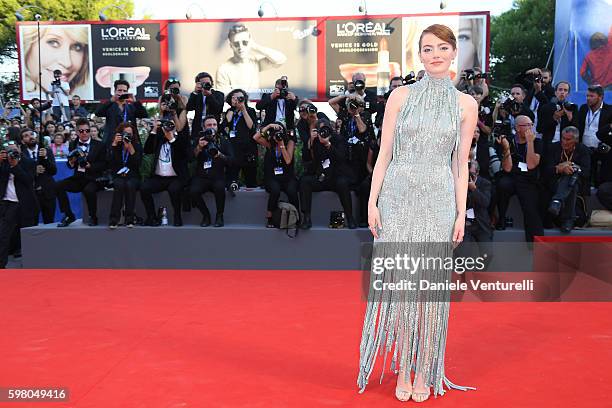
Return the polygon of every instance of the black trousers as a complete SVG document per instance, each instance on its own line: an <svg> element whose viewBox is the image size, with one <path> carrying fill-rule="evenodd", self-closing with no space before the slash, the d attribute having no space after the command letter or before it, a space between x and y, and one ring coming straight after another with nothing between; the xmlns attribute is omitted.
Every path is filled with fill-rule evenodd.
<svg viewBox="0 0 612 408"><path fill-rule="evenodd" d="M257 187L257 151L235 148L235 154L234 159L228 169L227 174L228 182L237 181L239 180L240 171L242 171L246 186L252 188Z"/></svg>
<svg viewBox="0 0 612 408"><path fill-rule="evenodd" d="M83 176L71 176L56 183L56 193L60 208L60 211L66 215L70 215L74 216L68 199L67 192L81 192L85 197L90 217L97 216L97 191L102 189L101 185L95 181L91 181Z"/></svg>
<svg viewBox="0 0 612 408"><path fill-rule="evenodd" d="M216 179L199 176L194 176L191 182L189 189L190 196L192 201L200 211L203 216L210 214L202 195L206 192L212 192L215 197L216 211L217 215L224 213L225 199L225 183L223 179Z"/></svg>
<svg viewBox="0 0 612 408"><path fill-rule="evenodd" d="M597 197L600 202L605 209L612 211L612 181L607 181L609 182L604 182L600 184L597 190Z"/></svg>
<svg viewBox="0 0 612 408"><path fill-rule="evenodd" d="M543 225L539 210L539 186L537 181L525 177L512 174L508 174L500 177L497 183L498 209L500 220L504 220L510 199L515 193L518 197L523 214L526 241L533 242L534 235L544 235Z"/></svg>
<svg viewBox="0 0 612 408"><path fill-rule="evenodd" d="M570 176L565 175L555 179L551 184L550 189L553 193L551 200L559 200L562 204L561 210L558 218L561 223L574 219L577 196L581 185L580 181L576 182L573 187L569 187ZM548 206L549 200L547 204Z"/></svg>
<svg viewBox="0 0 612 408"><path fill-rule="evenodd" d="M121 216L121 210L125 203L125 214L126 222L130 220L134 222L135 213L136 193L140 185L139 179L134 177L115 177L113 180L113 194L109 219L111 223L118 223Z"/></svg>
<svg viewBox="0 0 612 408"><path fill-rule="evenodd" d="M141 198L147 214L147 218L152 219L157 218L153 196L154 193L158 193L164 191L168 191L174 211L174 216L180 215L181 209L181 194L185 183L177 176L165 177L154 175L154 176L144 181L141 188Z"/></svg>
<svg viewBox="0 0 612 408"><path fill-rule="evenodd" d="M11 241L11 239L14 235L14 231L17 226L19 207L19 203L3 200L0 203L0 269L4 269L7 265L9 248Z"/></svg>
<svg viewBox="0 0 612 408"><path fill-rule="evenodd" d="M53 185L54 190L51 195L43 190L36 190L36 196L41 215L42 213L43 223L46 224L52 223L54 222L56 207L56 203L55 184ZM38 214L37 219L38 221Z"/></svg>
<svg viewBox="0 0 612 408"><path fill-rule="evenodd" d="M300 184L300 195L303 214L311 214L312 196L312 192L327 191L335 191L338 195L344 211L347 217L352 217L352 202L350 192L351 180L345 176L327 177L322 181L319 181L318 176L307 175L302 177Z"/></svg>
<svg viewBox="0 0 612 408"><path fill-rule="evenodd" d="M368 223L368 204L371 186L372 179L372 175L367 175L359 185L358 191L359 203L359 211L360 223Z"/></svg>
<svg viewBox="0 0 612 408"><path fill-rule="evenodd" d="M299 212L299 201L298 194L299 186L297 181L294 177L282 179L270 177L265 180L265 188L269 195L267 205L267 211L275 211L278 207L278 201L279 201L281 192L285 192L288 198L290 204L294 205Z"/></svg>

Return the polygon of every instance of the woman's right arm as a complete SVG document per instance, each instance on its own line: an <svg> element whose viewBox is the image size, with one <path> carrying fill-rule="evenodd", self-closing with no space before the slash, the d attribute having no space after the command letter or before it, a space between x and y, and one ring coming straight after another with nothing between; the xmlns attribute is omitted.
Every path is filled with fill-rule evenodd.
<svg viewBox="0 0 612 408"><path fill-rule="evenodd" d="M392 157L394 135L398 113L408 93L408 88L404 87L397 87L390 95L385 108L379 154L373 171L371 187L368 207L376 207L378 198L387 169Z"/></svg>

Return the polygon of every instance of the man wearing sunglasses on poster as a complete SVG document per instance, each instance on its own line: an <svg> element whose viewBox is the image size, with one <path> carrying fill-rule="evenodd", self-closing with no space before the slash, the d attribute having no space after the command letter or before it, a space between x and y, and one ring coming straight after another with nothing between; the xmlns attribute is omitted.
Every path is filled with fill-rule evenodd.
<svg viewBox="0 0 612 408"><path fill-rule="evenodd" d="M280 67L286 62L287 58L282 52L271 48L265 47L255 42L246 26L242 24L236 24L231 27L228 33L228 41L233 53L233 56L217 68L216 79L217 89L227 94L233 89L244 89L253 99L259 99L262 92L259 81L259 73L267 69Z"/></svg>
<svg viewBox="0 0 612 408"><path fill-rule="evenodd" d="M90 219L88 225L93 226L98 225L97 212L97 192L103 187L97 181L102 175L107 166L106 157L106 150L104 144L91 138L90 133L90 126L87 119L81 118L76 122L78 139L70 144L67 165L75 171L73 175L56 183L56 192L60 209L64 217L57 227L66 227L76 220L66 192L82 192L86 200Z"/></svg>

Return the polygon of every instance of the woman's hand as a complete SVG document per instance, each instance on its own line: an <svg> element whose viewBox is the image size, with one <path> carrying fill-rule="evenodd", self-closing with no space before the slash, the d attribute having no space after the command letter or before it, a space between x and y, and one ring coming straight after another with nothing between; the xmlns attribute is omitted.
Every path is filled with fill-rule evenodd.
<svg viewBox="0 0 612 408"><path fill-rule="evenodd" d="M123 141L123 138L121 134L117 133L114 138L112 144L113 147L117 146L119 144Z"/></svg>
<svg viewBox="0 0 612 408"><path fill-rule="evenodd" d="M457 217L457 218L454 225L454 229L452 237L453 249L454 249L463 241L465 228L465 215L461 215Z"/></svg>
<svg viewBox="0 0 612 408"><path fill-rule="evenodd" d="M379 237L378 230L382 228L382 225L379 211L376 205L368 205L368 225L370 230L374 237L374 238L378 239Z"/></svg>

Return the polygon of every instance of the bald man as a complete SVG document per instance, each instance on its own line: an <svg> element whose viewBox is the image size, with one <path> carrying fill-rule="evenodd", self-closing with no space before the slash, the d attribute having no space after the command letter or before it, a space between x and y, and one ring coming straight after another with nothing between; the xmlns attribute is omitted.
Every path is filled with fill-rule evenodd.
<svg viewBox="0 0 612 408"><path fill-rule="evenodd" d="M539 196L540 192L539 181L540 164L542 152L542 141L536 138L533 128L533 122L528 116L520 115L515 119L516 140L509 140L510 151L504 155L503 150L498 149L498 156L506 161L511 160L511 166L505 166L501 176L497 182L497 201L499 217L496 229L501 230L505 229L505 217L510 199L515 193L518 197L523 215L526 241L532 242L535 235L544 235L543 225L539 210Z"/></svg>

